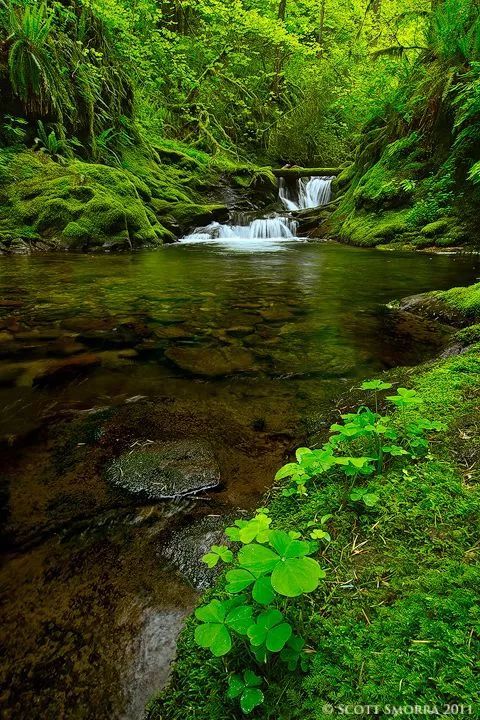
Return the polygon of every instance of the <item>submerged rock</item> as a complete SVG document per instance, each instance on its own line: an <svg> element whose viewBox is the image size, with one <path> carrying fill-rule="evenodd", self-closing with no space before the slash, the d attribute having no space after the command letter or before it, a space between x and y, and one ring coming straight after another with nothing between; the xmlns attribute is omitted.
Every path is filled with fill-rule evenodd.
<svg viewBox="0 0 480 720"><path fill-rule="evenodd" d="M244 372L248 372L254 370L254 358L251 352L239 347L230 346L226 347L173 347L166 350L165 356L179 368L193 374L208 377L219 377Z"/></svg>
<svg viewBox="0 0 480 720"><path fill-rule="evenodd" d="M220 468L211 447L207 442L195 440L180 440L153 443L142 449L123 454L110 464L106 472L107 479L116 486L133 493L144 495L154 499L170 499L198 493L218 486L220 481Z"/></svg>
<svg viewBox="0 0 480 720"><path fill-rule="evenodd" d="M212 586L222 567L222 563L211 569L202 561L202 557L209 551L212 545L216 544L221 545L226 544L227 540L223 529L235 519L221 515L210 515L194 521L174 531L161 550L162 555L173 564L176 569L182 574L195 589L203 591Z"/></svg>
<svg viewBox="0 0 480 720"><path fill-rule="evenodd" d="M32 385L41 387L53 386L72 379L89 372L101 364L101 360L97 355L87 353L71 357L69 357L64 360L56 360L44 366L34 375Z"/></svg>

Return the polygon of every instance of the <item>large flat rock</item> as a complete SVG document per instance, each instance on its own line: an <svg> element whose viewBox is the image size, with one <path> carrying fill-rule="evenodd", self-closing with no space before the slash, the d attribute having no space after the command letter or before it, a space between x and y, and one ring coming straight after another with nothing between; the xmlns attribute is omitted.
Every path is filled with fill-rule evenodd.
<svg viewBox="0 0 480 720"><path fill-rule="evenodd" d="M253 354L244 348L230 346L228 347L172 347L166 350L165 356L179 368L189 373L206 377L219 377L244 372L248 372L254 370L254 359Z"/></svg>
<svg viewBox="0 0 480 720"><path fill-rule="evenodd" d="M212 449L207 442L196 440L180 440L153 443L143 449L131 451L115 459L108 467L106 473L107 478L112 484L129 492L154 499L170 499L190 495L216 487L220 481L220 469Z"/></svg>

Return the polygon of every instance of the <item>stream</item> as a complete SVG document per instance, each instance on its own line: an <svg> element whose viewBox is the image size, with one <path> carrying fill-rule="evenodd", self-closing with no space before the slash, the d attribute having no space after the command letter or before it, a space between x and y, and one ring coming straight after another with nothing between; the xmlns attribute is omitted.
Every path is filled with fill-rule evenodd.
<svg viewBox="0 0 480 720"><path fill-rule="evenodd" d="M255 507L295 445L323 428L334 398L344 389L387 368L415 364L433 356L448 343L449 332L435 324L384 307L387 302L417 293L467 284L477 280L480 267L477 257L358 249L331 243L310 243L296 237L296 225L287 211L329 201L329 180L313 178L279 190L284 210L265 218L233 217L229 225L212 224L161 250L109 255L47 255L0 257L0 512L3 547L0 579L1 627L0 707L4 719L141 720L146 701L166 682L179 630L213 575L199 561L211 543L219 540L226 520ZM144 486L141 470L125 477L124 466L154 451L171 455L174 481L180 472L195 494L174 492Z"/></svg>

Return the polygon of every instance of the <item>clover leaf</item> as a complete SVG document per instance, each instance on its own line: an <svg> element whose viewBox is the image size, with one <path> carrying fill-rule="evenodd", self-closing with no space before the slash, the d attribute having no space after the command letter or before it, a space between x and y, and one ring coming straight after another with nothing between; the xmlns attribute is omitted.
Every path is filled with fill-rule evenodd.
<svg viewBox="0 0 480 720"><path fill-rule="evenodd" d="M276 609L270 609L260 614L254 624L249 627L247 633L251 643L255 647L265 645L270 652L280 652L292 634L292 628L290 624L284 621L284 617L280 611Z"/></svg>
<svg viewBox="0 0 480 720"><path fill-rule="evenodd" d="M304 652L305 643L304 639L296 635L292 635L283 649L280 654L280 659L287 664L288 669L291 671L295 671L300 660L301 669L304 669L308 662L307 657Z"/></svg>
<svg viewBox="0 0 480 720"><path fill-rule="evenodd" d="M196 618L202 622L195 630L195 641L199 646L209 649L216 658L228 653L233 645L230 630L245 636L252 622L253 607L241 604L245 600L245 596L228 601L222 602L218 600L213 600L207 605L199 607L195 612Z"/></svg>
<svg viewBox="0 0 480 720"><path fill-rule="evenodd" d="M243 677L237 674L230 677L228 683L227 697L231 699L240 698L240 705L242 710L245 714L249 714L252 710L264 701L264 696L259 687L262 683L262 679L251 670L244 670Z"/></svg>
<svg viewBox="0 0 480 720"><path fill-rule="evenodd" d="M354 488L351 492L349 496L350 500L354 502L363 502L366 507L372 507L376 505L379 500L379 496L376 494L369 491L368 488Z"/></svg>
<svg viewBox="0 0 480 720"><path fill-rule="evenodd" d="M202 561L207 564L209 568L215 567L220 560L226 563L230 563L233 559L233 555L232 551L225 546L221 546L213 545L208 553L202 557Z"/></svg>
<svg viewBox="0 0 480 720"><path fill-rule="evenodd" d="M273 590L281 595L289 597L295 597L305 593L311 592L317 588L321 578L325 577L325 573L316 560L306 557L313 549L310 543L291 538L286 532L276 530L270 532L269 544L273 549L257 544L246 545L238 552L238 561L240 566L255 575L265 575L271 572L271 583Z"/></svg>
<svg viewBox="0 0 480 720"><path fill-rule="evenodd" d="M379 391L386 390L392 388L392 384L381 381L382 380L374 379L376 380L367 381L363 382L360 388L367 391L370 390L375 391Z"/></svg>
<svg viewBox="0 0 480 720"><path fill-rule="evenodd" d="M388 400L399 408L403 407L419 405L422 401L415 390L403 388L398 388L397 395L387 396Z"/></svg>

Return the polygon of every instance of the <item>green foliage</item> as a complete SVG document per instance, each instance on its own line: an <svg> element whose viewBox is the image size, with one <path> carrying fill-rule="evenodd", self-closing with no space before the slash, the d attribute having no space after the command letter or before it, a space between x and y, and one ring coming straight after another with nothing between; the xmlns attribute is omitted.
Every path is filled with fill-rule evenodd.
<svg viewBox="0 0 480 720"><path fill-rule="evenodd" d="M197 609L195 616L202 623L195 628L195 642L216 657L228 655L237 642L249 642L248 664L253 662L277 672L276 658L285 663L290 670L304 665L304 639L294 634L293 613L286 613L285 598L299 598L316 590L326 573L312 556L318 549L318 541L332 543L332 536L324 527L336 516L328 513L307 522L305 528L314 542L302 540L300 532L272 529L272 520L267 510L262 507L251 520L240 519L224 531L230 542L240 546L236 553L225 546L213 546L203 559L211 568L221 561L230 567L225 574L226 600L215 599ZM346 499L361 511L376 508L381 498L374 486L356 485L357 480L365 476L375 479L404 458L412 461L426 456L428 449L427 433L446 429L441 421L430 421L417 413L422 400L416 390L399 387L396 393L384 398L398 410L396 415L379 414L379 393L385 394L393 384L376 379L363 382L361 391L373 394L375 411L362 404L357 411L342 415L342 423L334 423L330 429L330 439L319 449L299 448L296 452L296 462L287 464L277 472L276 480L290 478L294 485L283 489L283 496L306 495L310 486L322 475L344 474L349 485ZM263 702L263 694L253 693L245 676L234 675L229 682L228 697L245 699L240 705L245 713L251 705L248 700Z"/></svg>
<svg viewBox="0 0 480 720"><path fill-rule="evenodd" d="M409 422L406 411L421 404L421 399L414 389L398 388L396 394L386 396L386 400L403 413L400 417L378 413L378 393L390 389L393 385L379 380L372 380L362 383L361 390L374 393L374 410L362 405L356 412L342 415L342 423L335 423L330 428L330 439L319 449L300 448L297 452L297 462L285 465L276 474L275 480L290 478L292 484L283 490L283 496L306 495L308 485L329 472L339 472L355 482L359 477L380 474L398 458L407 457L413 460L424 456L428 450L427 433L444 430L443 424L422 417ZM349 494L350 500L372 507L378 502L378 496L365 487L355 487ZM344 454L349 450L358 451L354 454ZM318 533L317 537L321 538L322 534Z"/></svg>
<svg viewBox="0 0 480 720"><path fill-rule="evenodd" d="M304 668L307 660L303 652L305 641L294 633L293 623L286 616L286 600L314 592L325 575L317 560L311 557L319 548L315 543L301 540L299 532L270 529L271 519L263 507L249 520L238 520L224 532L229 540L241 546L235 554L225 546L214 546L202 559L210 568L222 561L231 567L225 574L225 591L229 597L225 600L213 599L206 605L197 608L195 615L200 624L195 628L195 642L201 647L209 650L216 657L222 657L230 653L234 645L248 639L248 663L254 662L265 671L276 668L278 659L292 671L299 665ZM243 677L237 674L229 678L228 699L239 699L243 712L248 713L265 699L258 687L263 681L250 670L244 670Z"/></svg>
<svg viewBox="0 0 480 720"><path fill-rule="evenodd" d="M236 674L230 677L228 682L229 684L227 695L228 699L234 699L239 698L240 706L242 710L245 714L249 714L259 705L263 703L264 699L263 692L258 688L262 683L262 678L257 675L251 670L245 670L243 676Z"/></svg>
<svg viewBox="0 0 480 720"><path fill-rule="evenodd" d="M272 667L268 675L268 689L259 717L314 720L325 717L325 706L407 706L413 703L435 706L456 702L479 707L478 666L480 644L477 632L480 579L478 567L478 527L480 520L480 492L478 465L480 456L478 406L480 364L478 343L457 356L448 357L407 373L421 403L395 412L401 424L422 425L425 414L449 428L430 445L421 463L406 456L388 464L382 475L368 476L368 488L382 499L372 509L348 498L352 481L335 472L325 473L316 489L310 484L308 496L299 500L274 493L270 500L270 515L276 524L309 533L313 527L328 527L328 576L313 595L295 601L295 614L285 616L288 623L304 622L301 634L308 644L289 642L279 656L292 659L288 669L294 670L296 648L300 651L299 665L310 658L305 674L287 675ZM207 663L194 644L191 624L181 637L178 659L169 688L155 703L148 720L183 720L187 705L198 720L222 720L230 716L222 691L226 671L220 663ZM473 306L475 292L467 304L465 288L457 301ZM390 388L378 389L380 406ZM238 659L235 672L243 671L244 653Z"/></svg>

